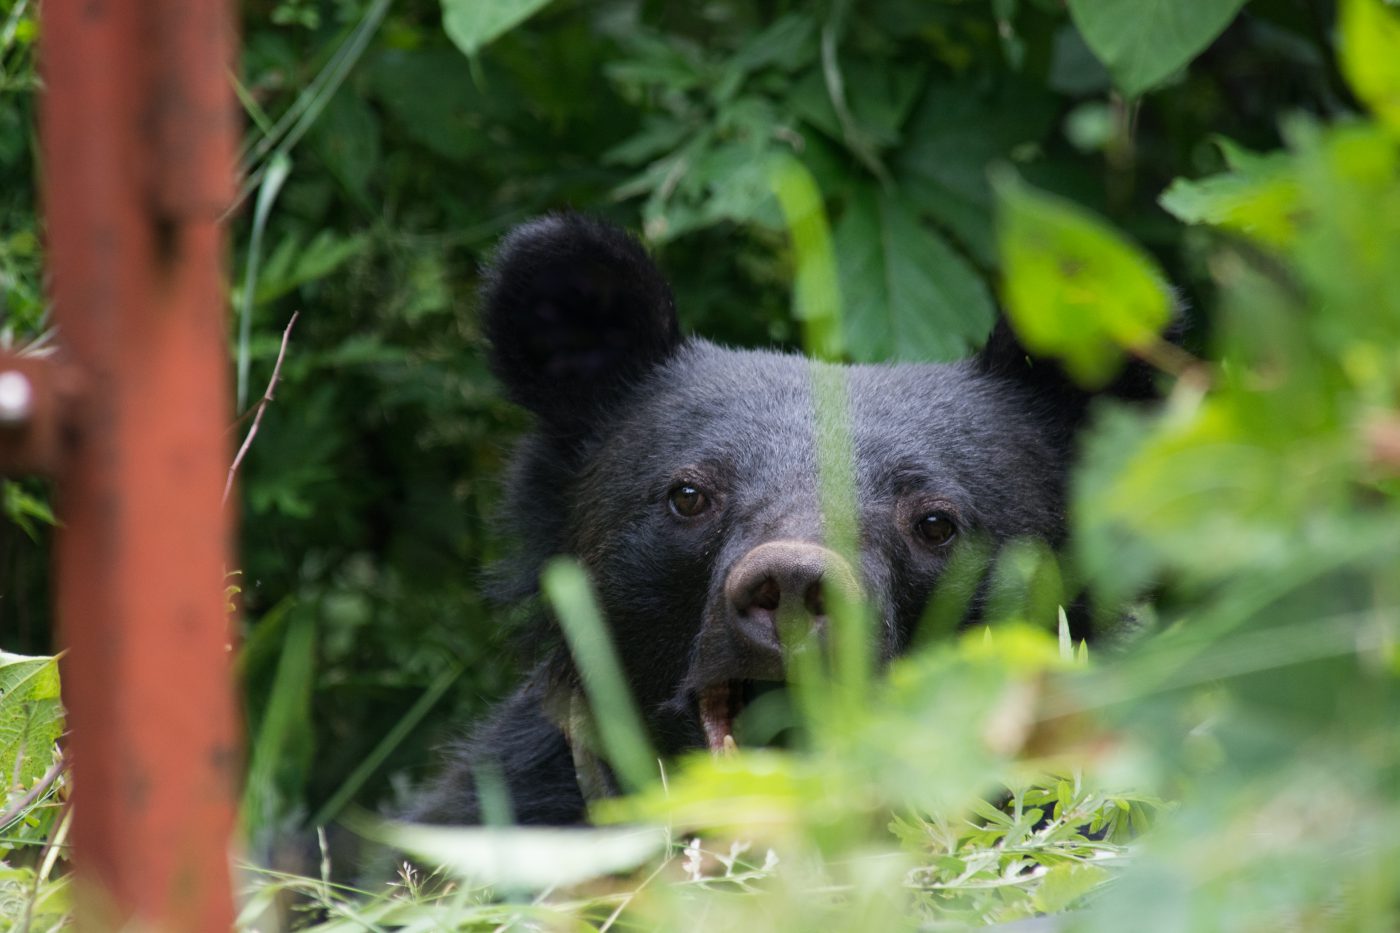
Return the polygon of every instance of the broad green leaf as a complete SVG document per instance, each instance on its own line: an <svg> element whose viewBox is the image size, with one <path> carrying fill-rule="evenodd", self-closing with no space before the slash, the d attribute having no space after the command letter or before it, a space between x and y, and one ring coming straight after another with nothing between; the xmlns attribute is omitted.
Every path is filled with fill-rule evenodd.
<svg viewBox="0 0 1400 933"><path fill-rule="evenodd" d="M922 64L902 66L889 62L872 62L857 59L841 68L847 107L859 130L881 149L894 145L901 139L902 130L925 86L923 78L926 68ZM830 89L824 76L818 72L811 72L791 90L791 105L799 116L838 142L845 139L846 130L832 102Z"/></svg>
<svg viewBox="0 0 1400 933"><path fill-rule="evenodd" d="M1109 69L1119 87L1130 97L1137 97L1185 65L1208 46L1232 21L1246 0L1069 0L1070 13L1086 42L1096 55Z"/></svg>
<svg viewBox="0 0 1400 933"><path fill-rule="evenodd" d="M1273 247L1286 247L1296 239L1301 194L1296 169L1287 153L1276 153L1260 156L1244 152L1221 141L1233 170L1195 181L1179 178L1158 198L1162 207L1185 223L1211 225L1234 231Z"/></svg>
<svg viewBox="0 0 1400 933"><path fill-rule="evenodd" d="M848 351L855 361L899 360L950 360L960 358L984 340L996 316L993 301L979 274L934 230L922 223L906 199L865 186L854 194L834 232L836 251L846 305L844 320Z"/></svg>
<svg viewBox="0 0 1400 933"><path fill-rule="evenodd" d="M1377 0L1345 0L1340 11L1340 67L1357 96L1391 131L1400 132L1400 11Z"/></svg>
<svg viewBox="0 0 1400 933"><path fill-rule="evenodd" d="M1052 868L1045 876L1034 898L1036 909L1047 914L1053 914L1065 910L1081 897L1105 883L1112 877L1106 869L1094 865L1067 863Z"/></svg>
<svg viewBox="0 0 1400 933"><path fill-rule="evenodd" d="M1009 159L1016 150L1040 144L1053 127L1058 104L1044 88L1025 81L1005 80L989 91L969 81L932 82L905 128L904 141L892 163L903 196L908 198L953 236L978 263L994 267L997 258L992 220L992 194L987 178L988 166Z"/></svg>
<svg viewBox="0 0 1400 933"><path fill-rule="evenodd" d="M1123 350L1150 345L1170 319L1172 304L1161 273L1149 256L1098 218L1070 202L1036 190L1008 175L998 180L998 230L1004 272L1003 295L1009 320L1029 352L1062 359L1069 374L1086 387L1102 387L1121 369Z"/></svg>
<svg viewBox="0 0 1400 933"><path fill-rule="evenodd" d="M51 657L30 657L0 653L0 770L6 786L27 787L50 767L53 760L53 747L63 730L64 714L61 704L57 660Z"/></svg>
<svg viewBox="0 0 1400 933"><path fill-rule="evenodd" d="M486 97L471 79L471 63L450 47L412 50L388 49L367 61L362 70L371 93L387 112L388 117L412 140L447 159L457 162L471 158L492 145L482 126ZM433 93L422 93L429 86Z"/></svg>
<svg viewBox="0 0 1400 933"><path fill-rule="evenodd" d="M374 109L358 94L343 89L331 101L316 124L314 135L319 153L327 167L354 197L367 204L369 185L380 163L381 149L380 121Z"/></svg>
<svg viewBox="0 0 1400 933"><path fill-rule="evenodd" d="M520 24L546 6L551 0L442 0L444 30L453 43L466 55L474 56L485 46Z"/></svg>
<svg viewBox="0 0 1400 933"><path fill-rule="evenodd" d="M388 823L367 833L472 883L498 887L533 890L572 885L604 875L633 869L663 849L669 836L664 829L653 827L586 829L526 827L450 827Z"/></svg>

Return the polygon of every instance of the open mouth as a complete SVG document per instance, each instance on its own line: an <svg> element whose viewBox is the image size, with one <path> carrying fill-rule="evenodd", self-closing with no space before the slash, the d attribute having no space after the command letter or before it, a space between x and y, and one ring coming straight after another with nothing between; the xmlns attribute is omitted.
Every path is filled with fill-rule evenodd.
<svg viewBox="0 0 1400 933"><path fill-rule="evenodd" d="M714 684L703 689L698 696L699 716L709 750L715 755L732 751L739 746L735 737L736 721L742 712L759 697L772 692L785 690L785 684L780 681L756 680L729 680Z"/></svg>

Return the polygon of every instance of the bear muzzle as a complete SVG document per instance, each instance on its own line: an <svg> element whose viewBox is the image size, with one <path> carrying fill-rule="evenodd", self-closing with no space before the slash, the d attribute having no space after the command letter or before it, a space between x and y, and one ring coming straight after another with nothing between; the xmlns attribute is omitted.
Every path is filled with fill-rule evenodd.
<svg viewBox="0 0 1400 933"><path fill-rule="evenodd" d="M698 659L710 675L702 680L705 685L698 691L697 707L707 746L716 754L732 746L734 722L749 700L786 681L785 654L820 647L826 640L828 628L827 599L833 587L843 600L858 601L864 590L849 562L829 548L801 540L779 540L759 544L734 563L722 587L725 606L722 637L701 640L717 648L717 655Z"/></svg>

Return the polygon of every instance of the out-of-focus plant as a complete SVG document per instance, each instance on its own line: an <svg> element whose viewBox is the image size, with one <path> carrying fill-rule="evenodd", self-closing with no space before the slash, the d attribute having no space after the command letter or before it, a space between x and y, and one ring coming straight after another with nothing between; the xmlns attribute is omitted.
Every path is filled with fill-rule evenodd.
<svg viewBox="0 0 1400 933"><path fill-rule="evenodd" d="M510 223L564 205L607 214L645 233L673 279L687 328L730 343L801 345L808 321L793 311L790 289L804 252L772 187L774 161L801 166L836 258L802 280L841 294L840 330L818 348L842 360L951 359L983 340L998 293L1027 340L1086 378L1107 378L1125 352L1160 363L1168 399L1160 414L1101 411L1075 489L1076 545L1063 581L1083 581L1105 614L1135 599L1148 637L1123 657L1092 647L1093 664L1069 663L1040 607L1013 626L924 646L845 706L831 704L808 749L679 762L659 787L598 814L667 826L670 843L638 873L546 895L501 876L492 903L465 872L446 892L410 868L396 890L355 892L322 878L265 875L262 897L290 888L318 905L323 929L536 925L894 929L934 920L975 923L1075 908L1078 925L1118 929L1386 929L1395 925L1397 496L1400 287L1397 276L1395 8L1379 0L1331 3L994 0L990 3L664 4L623 0L477 4L446 0L254 0L242 6L244 48L235 88L246 115L244 205L232 217L234 306L246 314L248 386L264 385L290 313L302 311L279 391L244 470L240 596L248 618L240 657L252 754L243 818L257 858L270 861L280 838L399 796L434 742L507 688L506 619L485 604L480 569L498 553L488 521L518 414L502 403L483 365L472 306L477 264ZM34 3L0 0L0 342L33 347L45 328L33 178ZM44 498L40 487L7 485L0 534L0 633L42 651ZM1185 304L1197 328L1184 351L1156 339L1164 310ZM548 867L548 839L525 855Z"/></svg>
<svg viewBox="0 0 1400 933"><path fill-rule="evenodd" d="M63 713L60 703L57 659L0 653L0 774L4 775L4 793L0 795L0 925L6 929L53 930L65 925L70 905L65 871L68 819L63 804L67 781L64 763L56 744L63 730Z"/></svg>
<svg viewBox="0 0 1400 933"><path fill-rule="evenodd" d="M1199 225L1196 260L1209 275L1211 334L1199 356L1156 336L1176 303L1165 274L1114 225L1038 190L1033 158L996 190L1002 291L1013 324L1088 384L1110 379L1125 353L1159 364L1167 400L1158 412L1106 408L1099 412L1075 483L1073 579L1084 580L1098 605L1117 612L1132 599L1150 598L1147 631L1124 654L1099 653L1089 666L1069 662L1072 648L1032 629L992 626L991 633L932 645L895 665L854 707L806 723L807 747L686 760L642 794L596 805L600 821L658 823L673 832L672 857L621 894L540 901L505 914L527 924L563 915L608 927L622 913L629 923L679 929L716 924L808 929L912 926L923 920L986 922L1070 909L1073 929L1390 929L1400 918L1400 140L1392 122L1400 75L1400 15L1379 0L1347 0L1340 10L1340 69L1373 117L1328 122L1306 113L1285 120L1283 149L1260 156L1233 140L1216 143L1222 172L1169 187L1161 203L1185 224ZM1137 94L1175 69L1114 56L1127 47L1087 22L1089 4L1071 5L1092 47L1127 90ZM652 233L663 238L703 217L706 188L647 187ZM670 101L680 111L723 106L721 73L699 52L658 59L701 72ZM879 178L885 159L877 146L844 138L851 164ZM822 188L839 229L855 202ZM1211 37L1177 36L1179 56L1189 56Z"/></svg>

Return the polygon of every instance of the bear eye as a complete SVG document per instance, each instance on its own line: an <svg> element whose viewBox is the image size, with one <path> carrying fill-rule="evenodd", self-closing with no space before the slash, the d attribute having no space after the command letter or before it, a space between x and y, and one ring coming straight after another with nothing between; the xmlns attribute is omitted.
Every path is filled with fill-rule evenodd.
<svg viewBox="0 0 1400 933"><path fill-rule="evenodd" d="M678 517L691 518L701 515L711 507L711 501L708 495L696 486L688 483L684 483L672 489L669 495L669 503L672 510Z"/></svg>
<svg viewBox="0 0 1400 933"><path fill-rule="evenodd" d="M915 523L914 530L918 537L930 546L941 547L953 540L957 533L957 528L952 518L948 513L941 511L932 511L921 516Z"/></svg>

